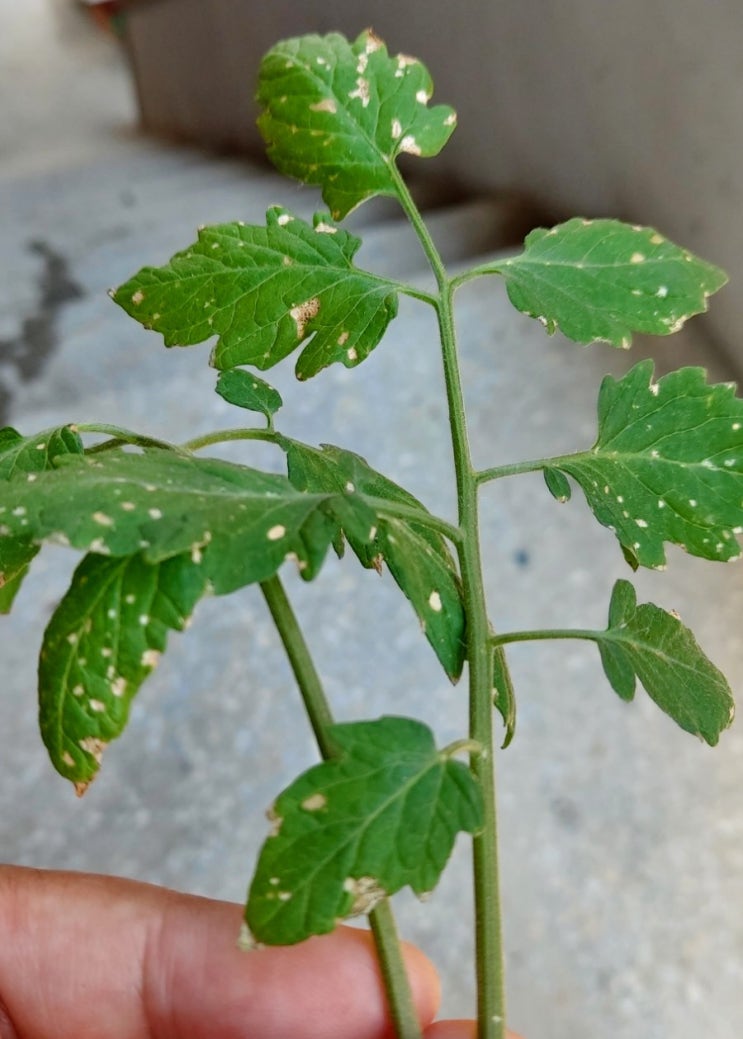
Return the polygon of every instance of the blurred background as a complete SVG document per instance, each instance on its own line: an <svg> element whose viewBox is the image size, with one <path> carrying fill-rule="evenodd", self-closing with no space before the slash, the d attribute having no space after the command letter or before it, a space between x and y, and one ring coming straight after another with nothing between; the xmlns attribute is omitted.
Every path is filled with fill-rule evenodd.
<svg viewBox="0 0 743 1039"><path fill-rule="evenodd" d="M458 318L474 451L479 466L588 447L595 436L595 397L602 377L652 353L660 369L702 363L715 379L739 379L743 358L737 332L742 264L743 20L734 0L701 6L688 0L463 3L287 0L132 0L103 4L61 0L0 0L0 420L27 432L63 421L112 421L173 440L241 421L215 393L205 347L169 352L110 303L105 290L189 243L198 224L237 219L260 223L267 205L281 202L306 217L322 204L315 192L278 178L263 161L252 98L259 57L276 39L306 31L356 33L371 24L391 48L421 57L434 76L436 99L458 108L459 128L440 159L406 165L442 252L453 267L514 250L529 227L577 214L645 222L729 270L731 281L704 315L671 340L639 341L629 357L602 346L582 350L512 311L499 284L477 281L460 292ZM512 649L520 716L515 740L498 762L511 1023L530 1039L697 1039L732 1039L743 1023L743 738L735 725L713 751L673 727L640 690L630 706L610 692L592 646L571 644ZM6 862L117 873L240 902L266 828L263 811L298 770L316 760L289 672L256 588L203 604L135 702L128 731L108 750L101 776L81 803L52 771L36 731L35 658L44 625L65 588L76 559L62 549L46 549L8 617L1 620L0 857ZM406 299L384 342L357 371L331 369L300 387L285 364L269 374L287 402L278 423L288 434L350 446L445 515L455 508L436 333L427 310ZM466 691L446 684L409 608L391 584L345 561L329 561L313 586L285 576L340 720L403 712L424 718L446 742L466 729ZM629 576L611 534L596 525L580 499L560 508L535 476L484 488L482 529L494 627L602 626L613 580ZM739 566L719 567L670 551L668 572L633 577L640 596L678 610L737 691L743 690L743 582ZM468 849L462 840L438 891L425 907L403 893L397 900L402 930L424 947L442 970L446 1014L472 1013ZM361 264L424 284L427 274L415 241L388 200L363 206L350 220L364 240ZM271 449L251 446L224 455L278 470Z"/></svg>

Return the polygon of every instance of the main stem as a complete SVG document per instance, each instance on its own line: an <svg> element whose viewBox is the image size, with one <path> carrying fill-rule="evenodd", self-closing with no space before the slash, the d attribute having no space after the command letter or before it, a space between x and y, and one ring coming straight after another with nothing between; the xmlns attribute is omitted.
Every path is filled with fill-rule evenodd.
<svg viewBox="0 0 743 1039"><path fill-rule="evenodd" d="M333 716L318 673L303 634L280 579L275 576L261 583L262 592L283 644L299 688L322 758L327 759L333 754L334 748L330 728L333 724ZM388 1001L389 1008L398 1039L423 1039L390 903L386 898L369 914L369 918Z"/></svg>
<svg viewBox="0 0 743 1039"><path fill-rule="evenodd" d="M478 990L478 1039L505 1039L505 997L499 883L492 708L492 654L482 571L479 535L477 474L472 464L457 351L453 309L453 287L439 254L403 179L394 167L400 201L417 234L437 280L439 295L436 305L441 341L457 489L459 525L462 535L457 547L464 595L470 703L469 737L481 748L470 755L470 767L482 790L484 809L484 828L473 840L476 966Z"/></svg>

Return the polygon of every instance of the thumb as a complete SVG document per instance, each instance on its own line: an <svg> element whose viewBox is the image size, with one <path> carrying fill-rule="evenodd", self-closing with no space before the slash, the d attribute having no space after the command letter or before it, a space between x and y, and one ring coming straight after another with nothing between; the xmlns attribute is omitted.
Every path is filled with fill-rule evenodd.
<svg viewBox="0 0 743 1039"><path fill-rule="evenodd" d="M469 1020L450 1020L437 1022L425 1030L423 1039L476 1039L477 1031L476 1022ZM515 1033L509 1031L506 1039L521 1039Z"/></svg>

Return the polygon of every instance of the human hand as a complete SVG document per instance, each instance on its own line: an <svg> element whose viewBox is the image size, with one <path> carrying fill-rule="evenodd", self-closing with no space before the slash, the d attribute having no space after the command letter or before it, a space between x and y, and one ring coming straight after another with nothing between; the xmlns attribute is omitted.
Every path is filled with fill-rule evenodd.
<svg viewBox="0 0 743 1039"><path fill-rule="evenodd" d="M116 878L0 866L0 1039L392 1039L392 1031L369 933L346 927L296 946L241 953L234 944L241 919L241 907ZM432 1022L439 1000L439 983L433 966L416 948L406 945L404 951L416 1005L427 1039L474 1039L474 1026L467 1022Z"/></svg>

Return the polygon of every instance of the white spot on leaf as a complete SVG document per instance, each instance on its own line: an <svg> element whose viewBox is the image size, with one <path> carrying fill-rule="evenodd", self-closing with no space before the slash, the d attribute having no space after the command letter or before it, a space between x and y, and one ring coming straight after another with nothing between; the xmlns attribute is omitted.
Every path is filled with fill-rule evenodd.
<svg viewBox="0 0 743 1039"><path fill-rule="evenodd" d="M145 297L143 292L140 290L136 290L133 294L131 298L131 302L136 305L138 305L142 303Z"/></svg>
<svg viewBox="0 0 743 1039"><path fill-rule="evenodd" d="M442 608L442 603L440 595L438 591L435 590L431 592L427 603L434 612L441 612Z"/></svg>
<svg viewBox="0 0 743 1039"><path fill-rule="evenodd" d="M337 106L335 100L331 98L326 98L318 102L314 103L309 106L311 111L318 112L326 112L334 115L337 111Z"/></svg>
<svg viewBox="0 0 743 1039"><path fill-rule="evenodd" d="M349 100L358 99L362 102L362 107L366 108L369 104L370 100L370 92L369 83L364 77L359 76L356 81L356 89L348 93Z"/></svg>
<svg viewBox="0 0 743 1039"><path fill-rule="evenodd" d="M111 691L115 697L120 698L124 696L127 686L126 680L121 676L119 676L113 680L111 684Z"/></svg>
<svg viewBox="0 0 743 1039"><path fill-rule="evenodd" d="M343 887L345 891L352 895L353 901L347 915L352 916L369 913L374 907L387 896L387 892L381 886L376 878L368 876L358 878L348 877L344 882Z"/></svg>
<svg viewBox="0 0 743 1039"><path fill-rule="evenodd" d="M286 532L285 526L279 524L270 528L267 533L268 540L273 541L279 540L285 536Z"/></svg>
<svg viewBox="0 0 743 1039"><path fill-rule="evenodd" d="M422 155L421 150L414 136L412 135L407 135L400 141L400 151L408 153L417 156Z"/></svg>
<svg viewBox="0 0 743 1039"><path fill-rule="evenodd" d="M301 806L305 811L312 812L319 811L326 807L327 803L327 799L325 795L319 792L310 795L301 802Z"/></svg>
<svg viewBox="0 0 743 1039"><path fill-rule="evenodd" d="M86 737L79 740L78 744L84 752L93 757L99 765L101 761L103 752L107 745L106 742L94 737Z"/></svg>
<svg viewBox="0 0 743 1039"><path fill-rule="evenodd" d="M313 297L305 302L290 309L290 315L296 324L297 334L297 338L300 340L304 338L307 323L318 314L320 307L320 301L317 297Z"/></svg>
<svg viewBox="0 0 743 1039"><path fill-rule="evenodd" d="M634 264L641 263L646 259L645 255L639 252L634 252L630 258L630 263Z"/></svg>

